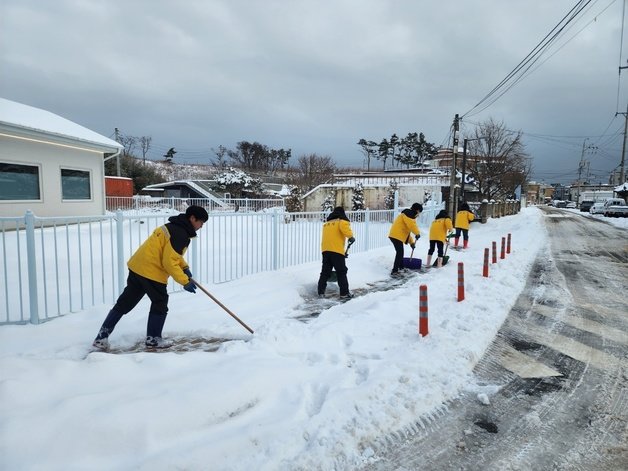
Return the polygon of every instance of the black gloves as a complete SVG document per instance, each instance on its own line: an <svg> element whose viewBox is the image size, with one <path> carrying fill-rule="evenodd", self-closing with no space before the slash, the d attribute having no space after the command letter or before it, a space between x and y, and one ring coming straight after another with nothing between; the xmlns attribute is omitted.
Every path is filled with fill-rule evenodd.
<svg viewBox="0 0 628 471"><path fill-rule="evenodd" d="M187 291L191 293L195 293L196 291L196 285L194 284L195 283L191 281L186 284L185 284L183 288Z"/></svg>
<svg viewBox="0 0 628 471"><path fill-rule="evenodd" d="M184 274L187 276L189 277L187 278L192 278L192 274L189 268L190 267L183 269Z"/></svg>
<svg viewBox="0 0 628 471"><path fill-rule="evenodd" d="M353 244L355 242L355 238L354 237L350 237L348 240L349 243Z"/></svg>
<svg viewBox="0 0 628 471"><path fill-rule="evenodd" d="M410 245L411 249L413 249L414 251L415 247L415 243L411 243Z"/></svg>

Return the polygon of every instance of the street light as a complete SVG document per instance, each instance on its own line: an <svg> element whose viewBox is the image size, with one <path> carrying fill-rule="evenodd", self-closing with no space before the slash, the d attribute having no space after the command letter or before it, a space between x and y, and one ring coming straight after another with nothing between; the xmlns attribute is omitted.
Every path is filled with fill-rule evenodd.
<svg viewBox="0 0 628 471"><path fill-rule="evenodd" d="M462 175L461 182L461 196L460 201L464 203L465 197L465 190L466 166L467 144L469 142L484 139L486 138L482 135L481 137L468 139L469 138L464 138L463 149Z"/></svg>

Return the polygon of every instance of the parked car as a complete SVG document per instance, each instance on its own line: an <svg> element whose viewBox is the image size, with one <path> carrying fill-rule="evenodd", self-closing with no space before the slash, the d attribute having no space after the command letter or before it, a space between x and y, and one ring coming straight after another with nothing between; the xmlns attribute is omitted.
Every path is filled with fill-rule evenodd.
<svg viewBox="0 0 628 471"><path fill-rule="evenodd" d="M580 211L583 212L589 212L589 211L595 202L596 201L590 200L583 200L580 205Z"/></svg>
<svg viewBox="0 0 628 471"><path fill-rule="evenodd" d="M589 211L592 214L603 214L604 210L604 202L595 202L591 207Z"/></svg>
<svg viewBox="0 0 628 471"><path fill-rule="evenodd" d="M603 212L604 216L609 217L628 217L628 206L626 203L626 201L621 198L609 198L604 204L604 208Z"/></svg>
<svg viewBox="0 0 628 471"><path fill-rule="evenodd" d="M557 208L566 208L567 202L565 201L560 200L556 200L554 206Z"/></svg>
<svg viewBox="0 0 628 471"><path fill-rule="evenodd" d="M576 202L572 201L568 201L570 202L566 202L566 206L564 207L573 209L577 208L577 206Z"/></svg>

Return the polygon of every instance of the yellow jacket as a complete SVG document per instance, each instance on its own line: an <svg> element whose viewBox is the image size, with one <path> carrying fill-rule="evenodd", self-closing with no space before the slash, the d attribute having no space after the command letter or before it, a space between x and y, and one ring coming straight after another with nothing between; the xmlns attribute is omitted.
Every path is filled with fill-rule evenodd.
<svg viewBox="0 0 628 471"><path fill-rule="evenodd" d="M184 285L189 282L188 276L184 274L183 270L188 268L188 264L183 257L189 245L191 238L197 235L184 213L170 218L169 223L157 228L136 251L128 261L127 265L130 270L139 275L154 281L166 284L170 275L179 284Z"/></svg>
<svg viewBox="0 0 628 471"><path fill-rule="evenodd" d="M345 251L345 242L346 238L354 237L349 222L346 220L338 218L336 219L329 220L323 224L322 233L321 252L329 251L339 253L344 255Z"/></svg>
<svg viewBox="0 0 628 471"><path fill-rule="evenodd" d="M457 212L455 223L455 228L465 229L469 229L470 222L475 219L474 214L466 210L462 210Z"/></svg>
<svg viewBox="0 0 628 471"><path fill-rule="evenodd" d="M430 240L440 241L444 243L446 242L446 237L448 233L453 230L452 222L450 218L446 216L446 218L435 219L431 225L429 234Z"/></svg>
<svg viewBox="0 0 628 471"><path fill-rule="evenodd" d="M406 209L396 217L391 227L388 237L396 239L402 242L411 244L415 243L415 239L410 235L413 234L419 236L420 232L414 217L408 217L407 212L414 213L413 211Z"/></svg>

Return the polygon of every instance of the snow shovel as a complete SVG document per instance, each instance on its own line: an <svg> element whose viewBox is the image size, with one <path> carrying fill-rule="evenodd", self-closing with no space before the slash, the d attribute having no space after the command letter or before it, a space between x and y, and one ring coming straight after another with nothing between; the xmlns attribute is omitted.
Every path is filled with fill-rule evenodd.
<svg viewBox="0 0 628 471"><path fill-rule="evenodd" d="M422 262L421 258L413 259L413 255L414 249L413 247L410 257L408 259L407 257L403 258L403 264L404 268L415 270L420 270L421 268Z"/></svg>
<svg viewBox="0 0 628 471"><path fill-rule="evenodd" d="M337 282L337 275L336 271L332 270L331 274L328 280L330 282ZM348 258L348 253L349 249L354 242L349 242L346 249L345 254L345 258Z"/></svg>
<svg viewBox="0 0 628 471"><path fill-rule="evenodd" d="M443 266L444 266L448 263L449 259L449 256L445 254L447 254L447 250L449 246L449 239L447 239L443 256L442 265ZM433 262L432 267L437 267L438 257L437 257L436 261Z"/></svg>
<svg viewBox="0 0 628 471"><path fill-rule="evenodd" d="M241 320L231 311L217 299L208 291L194 279L190 278L191 281L202 291L222 308L230 315L247 330L252 334L255 332Z"/></svg>

